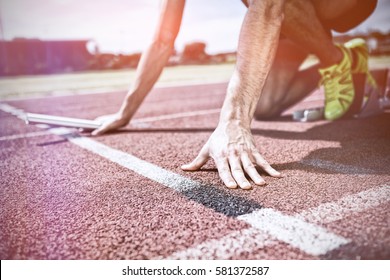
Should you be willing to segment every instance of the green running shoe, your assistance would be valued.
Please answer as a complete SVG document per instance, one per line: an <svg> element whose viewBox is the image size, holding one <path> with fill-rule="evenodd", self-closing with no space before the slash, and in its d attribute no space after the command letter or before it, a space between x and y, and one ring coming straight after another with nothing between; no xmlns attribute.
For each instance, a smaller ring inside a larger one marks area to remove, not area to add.
<svg viewBox="0 0 390 280"><path fill-rule="evenodd" d="M338 46L343 53L343 58L340 63L325 68L319 69L319 72L322 77L321 82L324 88L325 100L324 117L328 120L336 120L344 116L348 111L354 99L355 94L352 76L352 56L350 50L347 48L342 46Z"/></svg>
<svg viewBox="0 0 390 280"><path fill-rule="evenodd" d="M344 46L351 51L352 59L353 60L352 65L352 74L357 76L361 75L365 75L363 87L363 96L361 101L360 108L364 106L369 97L370 93L375 90L378 90L378 86L377 83L369 71L368 62L369 55L367 46L365 40L360 38L355 38L345 43Z"/></svg>

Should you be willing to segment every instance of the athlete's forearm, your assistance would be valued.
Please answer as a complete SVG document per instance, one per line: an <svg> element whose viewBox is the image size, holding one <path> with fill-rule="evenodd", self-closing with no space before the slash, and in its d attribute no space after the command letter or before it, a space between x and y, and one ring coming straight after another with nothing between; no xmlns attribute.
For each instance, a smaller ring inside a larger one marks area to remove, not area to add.
<svg viewBox="0 0 390 280"><path fill-rule="evenodd" d="M284 1L278 0L266 0L258 1L254 0L250 3L242 26L237 53L237 61L235 70L229 84L225 101L223 106L220 121L236 121L245 126L249 126L254 114L254 112L267 76L272 64L278 42L281 25L283 18L283 13Z"/></svg>
<svg viewBox="0 0 390 280"><path fill-rule="evenodd" d="M124 101L120 110L121 115L126 119L130 120L130 119L155 84L172 53L174 47L174 43L179 31L181 23L185 0L165 0L162 4L160 19L153 42L149 47L142 55L140 62L137 68L136 77L134 82Z"/></svg>
<svg viewBox="0 0 390 280"><path fill-rule="evenodd" d="M173 48L171 44L167 44L159 42L154 42L143 54L137 68L136 76L135 80L122 105L121 112L125 117L130 119L135 112L141 104L158 79L163 69L172 53Z"/></svg>

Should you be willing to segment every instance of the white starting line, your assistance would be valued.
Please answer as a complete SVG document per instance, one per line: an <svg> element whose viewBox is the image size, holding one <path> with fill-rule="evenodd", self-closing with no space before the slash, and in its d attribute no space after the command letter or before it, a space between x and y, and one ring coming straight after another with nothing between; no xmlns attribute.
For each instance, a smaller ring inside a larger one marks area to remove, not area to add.
<svg viewBox="0 0 390 280"><path fill-rule="evenodd" d="M248 229L232 233L219 240L212 240L172 255L167 258L199 258L201 254L205 256L211 256L210 253L215 253L222 258L228 258L227 251L237 254L237 250L253 250L266 245L276 244L277 240L282 241L308 254L315 256L324 254L350 242L349 240L330 232L316 223L326 223L343 218L351 214L371 208L390 201L389 191L390 187L386 185L380 188L345 197L335 202L323 204L314 209L310 209L294 216L287 215L273 209L266 208L257 210L251 213L239 216L236 218L249 224ZM49 133L64 137L74 144L78 146L163 185L179 192L203 186L199 183L128 154L105 145L89 138L74 136L71 130L63 128L48 129ZM24 111L8 106L0 106L2 110L18 116ZM322 217L330 216L327 220Z"/></svg>

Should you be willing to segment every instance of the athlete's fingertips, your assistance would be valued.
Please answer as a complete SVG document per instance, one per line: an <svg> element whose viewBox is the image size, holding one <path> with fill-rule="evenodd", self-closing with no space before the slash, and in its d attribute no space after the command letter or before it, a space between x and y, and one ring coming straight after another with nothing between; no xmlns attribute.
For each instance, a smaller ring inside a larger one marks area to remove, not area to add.
<svg viewBox="0 0 390 280"><path fill-rule="evenodd" d="M201 150L194 160L190 163L188 164L182 165L181 169L188 171L195 171L200 169L209 159L208 149L206 145L204 146L203 146Z"/></svg>
<svg viewBox="0 0 390 280"><path fill-rule="evenodd" d="M220 177L225 186L231 189L233 189L237 188L237 184L234 180L230 175L225 173L224 171L220 171L219 174Z"/></svg>
<svg viewBox="0 0 390 280"><path fill-rule="evenodd" d="M237 183L240 187L240 188L245 189L251 188L251 184L250 183L246 178L243 172L234 172L233 175L233 177Z"/></svg>
<svg viewBox="0 0 390 280"><path fill-rule="evenodd" d="M251 185L249 181L248 181L243 173L244 172L239 172L238 176L237 174L234 175L233 173L233 176L238 184L240 188L244 189L248 189L251 188Z"/></svg>
<svg viewBox="0 0 390 280"><path fill-rule="evenodd" d="M102 132L102 130L101 129L98 129L94 130L91 134L91 135L96 136L100 135Z"/></svg>
<svg viewBox="0 0 390 280"><path fill-rule="evenodd" d="M188 171L195 171L200 169L204 164L205 163L201 162L194 161L188 164L185 164L181 166L182 169Z"/></svg>
<svg viewBox="0 0 390 280"><path fill-rule="evenodd" d="M260 176L258 177L254 177L256 178L251 177L254 183L259 186L263 186L267 184L266 183L264 179Z"/></svg>
<svg viewBox="0 0 390 280"><path fill-rule="evenodd" d="M255 153L257 154L254 154L255 159L258 166L259 166L270 175L273 177L282 177L281 173L277 171L273 168L271 166L259 153Z"/></svg>
<svg viewBox="0 0 390 280"><path fill-rule="evenodd" d="M255 167L250 167L252 168L248 168L246 171L249 176L253 181L256 185L265 185L266 183L264 179L259 175Z"/></svg>
<svg viewBox="0 0 390 280"><path fill-rule="evenodd" d="M186 171L195 171L200 169L203 165L204 164L198 164L200 163L194 161L192 162L191 163L182 165L181 168Z"/></svg>
<svg viewBox="0 0 390 280"><path fill-rule="evenodd" d="M181 169L187 171L192 171L192 166L190 162L189 164L185 164L181 166Z"/></svg>
<svg viewBox="0 0 390 280"><path fill-rule="evenodd" d="M270 166L266 168L265 167L265 171L270 175L273 177L277 177L280 178L284 176L279 172L274 169Z"/></svg>
<svg viewBox="0 0 390 280"><path fill-rule="evenodd" d="M244 153L242 156L242 163L245 171L253 181L256 185L265 185L266 183L262 177L261 177L252 161L249 156L248 154Z"/></svg>
<svg viewBox="0 0 390 280"><path fill-rule="evenodd" d="M249 176L256 185L264 185L266 184L264 180L259 174L255 167L253 166L249 166L251 167L244 167L245 169L246 174Z"/></svg>
<svg viewBox="0 0 390 280"><path fill-rule="evenodd" d="M231 175L227 174L223 171L220 172L220 177L226 187L233 189L237 188L237 186L238 186L236 182Z"/></svg>
<svg viewBox="0 0 390 280"><path fill-rule="evenodd" d="M229 166L226 158L218 158L220 159L215 159L215 163L217 167L219 175L226 187L231 188L237 188L237 184L235 180L233 178L230 172Z"/></svg>
<svg viewBox="0 0 390 280"><path fill-rule="evenodd" d="M229 156L229 163L232 175L235 180L240 187L240 188L245 189L251 188L251 184L249 182L246 178L244 172L242 168L240 159L233 153Z"/></svg>
<svg viewBox="0 0 390 280"><path fill-rule="evenodd" d="M229 189L233 189L237 188L237 184L233 181L228 181L230 182L225 183L226 187L231 188Z"/></svg>
<svg viewBox="0 0 390 280"><path fill-rule="evenodd" d="M247 182L243 182L240 184L240 188L243 189L251 189L252 187L250 183L248 182L250 181L245 181Z"/></svg>
<svg viewBox="0 0 390 280"><path fill-rule="evenodd" d="M98 128L94 131L96 133L91 135L95 135L99 136L107 132L112 129L112 125L104 125Z"/></svg>

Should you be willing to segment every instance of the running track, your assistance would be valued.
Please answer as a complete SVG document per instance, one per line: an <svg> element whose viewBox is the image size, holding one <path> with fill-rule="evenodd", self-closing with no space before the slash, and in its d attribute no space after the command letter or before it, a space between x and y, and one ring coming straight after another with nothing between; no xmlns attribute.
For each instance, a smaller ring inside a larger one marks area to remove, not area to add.
<svg viewBox="0 0 390 280"><path fill-rule="evenodd" d="M119 106L125 93L95 94L0 102L0 204L0 259L390 259L390 112L374 117L361 120L323 121L304 123L293 122L288 115L272 122L253 121L253 134L258 147L271 164L285 175L281 180L264 175L268 184L264 187L254 187L251 191L225 189L219 178L212 160L199 172L181 172L180 165L193 159L217 124L219 111L225 94L226 83L154 89L134 118L132 125L119 132L97 137L67 129L26 126L18 116L22 111L92 119L103 114L113 113ZM322 105L322 95L317 92L292 109Z"/></svg>

